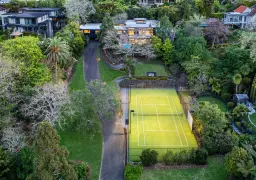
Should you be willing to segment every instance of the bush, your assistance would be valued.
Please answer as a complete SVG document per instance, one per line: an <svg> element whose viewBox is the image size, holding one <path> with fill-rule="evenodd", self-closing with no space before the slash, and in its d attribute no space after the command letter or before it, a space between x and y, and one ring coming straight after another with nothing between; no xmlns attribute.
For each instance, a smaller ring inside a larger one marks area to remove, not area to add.
<svg viewBox="0 0 256 180"><path fill-rule="evenodd" d="M235 105L234 102L228 102L227 105L228 109L232 109Z"/></svg>
<svg viewBox="0 0 256 180"><path fill-rule="evenodd" d="M143 165L144 166L148 166L156 164L158 162L157 159L158 154L155 150L145 149L147 150L143 150L141 154L140 159Z"/></svg>
<svg viewBox="0 0 256 180"><path fill-rule="evenodd" d="M208 154L207 150L203 148L198 148L198 149L194 151L192 155L195 157L192 157L192 159L193 163L199 165L203 165L207 164L207 160Z"/></svg>
<svg viewBox="0 0 256 180"><path fill-rule="evenodd" d="M89 165L87 163L83 162L78 164L73 165L74 168L76 172L78 180L88 180L90 179L90 175L91 169Z"/></svg>
<svg viewBox="0 0 256 180"><path fill-rule="evenodd" d="M173 152L172 151L168 151L163 157L163 161L165 165L171 165L175 163L173 156L174 156Z"/></svg>
<svg viewBox="0 0 256 180"><path fill-rule="evenodd" d="M125 166L124 179L127 180L139 180L141 176L142 170L143 172L143 167L141 165L137 164L138 165L127 164L126 168Z"/></svg>

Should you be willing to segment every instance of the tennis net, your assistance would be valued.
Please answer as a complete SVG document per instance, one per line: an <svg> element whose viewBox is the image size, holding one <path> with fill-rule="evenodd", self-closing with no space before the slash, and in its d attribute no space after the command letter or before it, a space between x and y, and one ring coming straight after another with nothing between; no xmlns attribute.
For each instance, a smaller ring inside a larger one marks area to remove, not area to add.
<svg viewBox="0 0 256 180"><path fill-rule="evenodd" d="M183 113L132 113L134 117L135 116L182 116L185 114Z"/></svg>

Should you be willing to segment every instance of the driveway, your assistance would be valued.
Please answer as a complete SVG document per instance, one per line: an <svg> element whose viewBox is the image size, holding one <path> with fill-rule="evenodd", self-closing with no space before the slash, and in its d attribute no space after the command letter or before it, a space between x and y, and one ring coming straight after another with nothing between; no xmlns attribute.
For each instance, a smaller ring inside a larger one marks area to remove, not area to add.
<svg viewBox="0 0 256 180"><path fill-rule="evenodd" d="M117 115L114 120L102 120L103 145L103 155L100 175L99 180L122 180L124 179L125 145L125 137L123 127L120 119ZM96 55L98 44L96 41L90 41L85 49L84 54L84 68L85 80L88 82L92 80L97 80L95 79L101 80Z"/></svg>

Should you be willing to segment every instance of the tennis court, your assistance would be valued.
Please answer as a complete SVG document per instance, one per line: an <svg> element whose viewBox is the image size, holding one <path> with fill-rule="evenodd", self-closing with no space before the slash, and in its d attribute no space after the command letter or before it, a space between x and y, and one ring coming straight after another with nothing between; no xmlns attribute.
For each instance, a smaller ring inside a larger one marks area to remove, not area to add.
<svg viewBox="0 0 256 180"><path fill-rule="evenodd" d="M159 160L162 160L162 156L169 150L175 151L179 151L185 149L189 149L193 147L198 147L194 136L192 133L182 107L175 89L131 89L130 96L130 117L129 150L129 161L140 161L139 156L142 150L147 148L154 149L159 153Z"/></svg>

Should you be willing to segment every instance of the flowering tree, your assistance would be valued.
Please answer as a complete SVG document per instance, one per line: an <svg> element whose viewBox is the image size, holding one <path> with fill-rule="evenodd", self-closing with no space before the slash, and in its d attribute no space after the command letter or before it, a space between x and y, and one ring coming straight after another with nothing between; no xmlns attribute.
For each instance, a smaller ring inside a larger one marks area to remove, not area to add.
<svg viewBox="0 0 256 180"><path fill-rule="evenodd" d="M81 23L86 23L90 15L94 14L96 11L92 2L88 0L68 0L65 6L67 13L67 17L71 19L75 20Z"/></svg>

